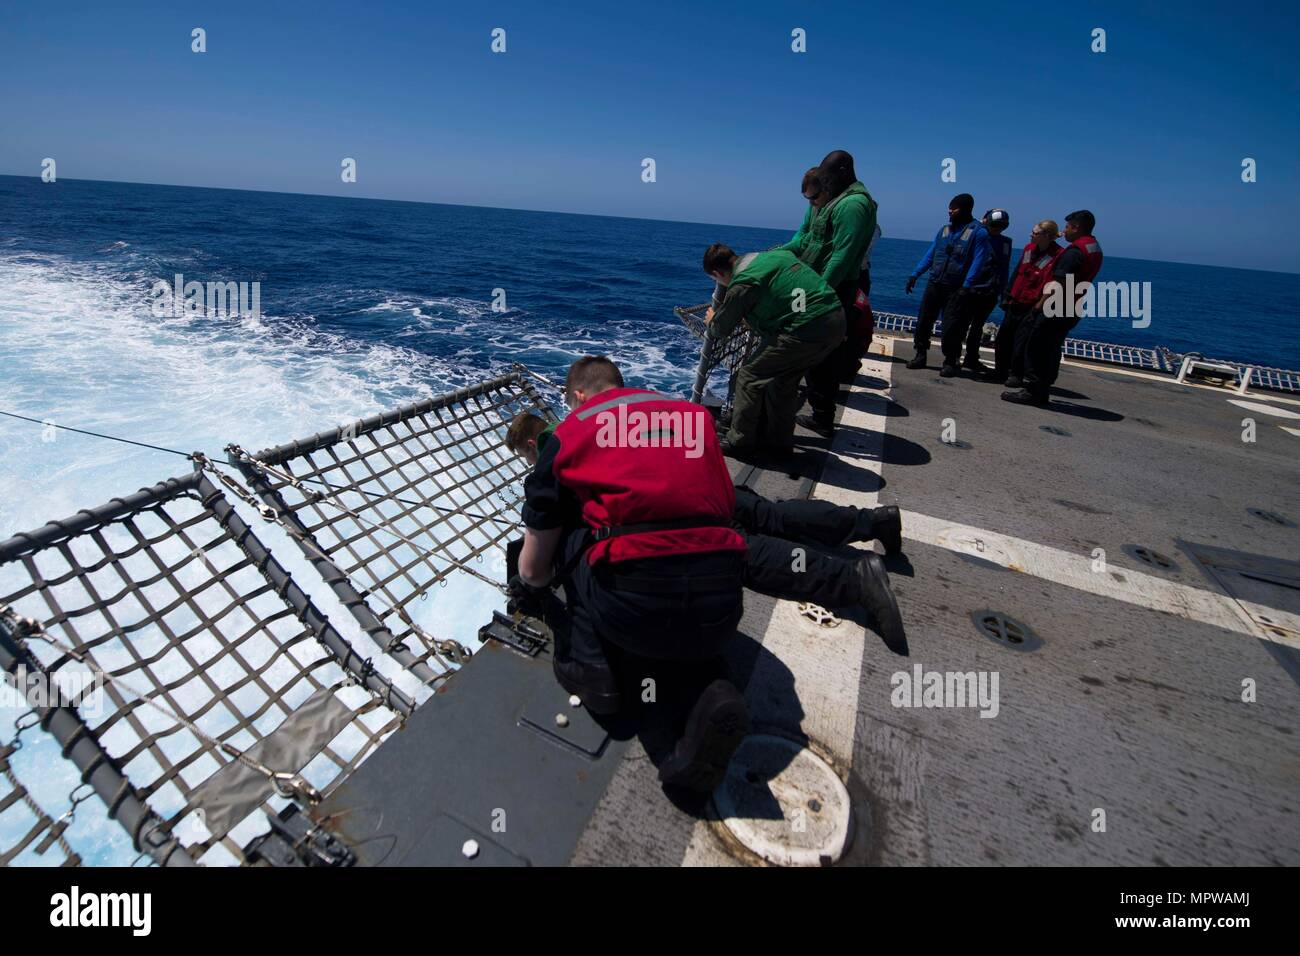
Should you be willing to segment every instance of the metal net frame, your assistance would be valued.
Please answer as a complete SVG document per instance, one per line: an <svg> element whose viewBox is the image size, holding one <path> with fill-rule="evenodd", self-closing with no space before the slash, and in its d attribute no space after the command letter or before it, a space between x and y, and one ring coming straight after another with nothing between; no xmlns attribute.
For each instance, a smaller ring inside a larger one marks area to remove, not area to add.
<svg viewBox="0 0 1300 956"><path fill-rule="evenodd" d="M71 813L76 803L75 791L69 794L69 809L57 817L47 810L40 794L35 792L38 786L33 769L19 766L17 756L23 748L23 734L38 726L39 720L32 711L26 711L12 722L13 735L0 741L0 867L37 860L64 867L74 867L82 865L82 857L70 843L66 832L72 821Z"/></svg>
<svg viewBox="0 0 1300 956"><path fill-rule="evenodd" d="M720 341L707 338L707 325L703 317L712 303L707 302L699 305L674 308L675 312L689 331L701 342L701 352L690 400L696 403L705 403L709 392L708 385L715 372L725 377L725 393L720 402L721 415L724 420L729 416L734 394L735 376L742 364L754 354L761 340L745 323L739 324L729 337Z"/></svg>
<svg viewBox="0 0 1300 956"><path fill-rule="evenodd" d="M553 412L530 383L528 370L516 365L514 371L459 390L417 402L251 455L231 446L230 455L251 488L271 510L376 645L430 687L448 678L469 651L417 624L413 604L454 574L465 572L505 589L482 571L483 556L504 550L508 539L519 536L522 483L531 466L505 448L506 428L515 414L526 411L554 421Z"/></svg>
<svg viewBox="0 0 1300 956"><path fill-rule="evenodd" d="M9 672L38 672L47 688L65 678L75 686L95 685L94 691L71 699L50 695L31 707L114 819L126 829L136 851L167 865L247 863L243 847L268 826L265 816L290 802L313 803L366 758L413 710L414 705L350 646L275 559L205 474L197 470L0 543L0 664Z"/></svg>

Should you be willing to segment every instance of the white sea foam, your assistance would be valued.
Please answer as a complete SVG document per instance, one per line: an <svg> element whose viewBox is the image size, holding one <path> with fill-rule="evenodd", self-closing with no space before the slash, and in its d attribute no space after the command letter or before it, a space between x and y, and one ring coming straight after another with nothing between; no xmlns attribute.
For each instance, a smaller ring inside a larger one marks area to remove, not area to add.
<svg viewBox="0 0 1300 956"><path fill-rule="evenodd" d="M0 255L0 408L37 419L135 439L182 451L203 450L220 462L224 445L233 441L250 450L274 445L478 378L492 370L462 368L392 344L359 344L316 329L308 321L290 326L270 319L153 318L148 310L147 285L108 277L89 265ZM189 470L189 463L180 457L0 417L0 539ZM499 592L466 574L453 574L447 584L411 607L416 622L430 632L474 646L477 628L502 601ZM366 639L286 537L239 505L246 519L346 637L365 648ZM39 733L29 731L22 759L30 778L40 780L41 799L49 813L61 814L77 781ZM81 806L72 835L95 851L93 862L126 862L134 854L117 825L107 820L97 800ZM0 819L0 845L11 844L31 820ZM24 578L13 568L0 571L0 593L9 593ZM0 708L0 737L7 739L18 709ZM503 579L504 556L496 555L477 568ZM418 689L409 676L387 666L381 668L412 694ZM464 319L476 314L467 301L449 307ZM22 862L46 862L28 852Z"/></svg>

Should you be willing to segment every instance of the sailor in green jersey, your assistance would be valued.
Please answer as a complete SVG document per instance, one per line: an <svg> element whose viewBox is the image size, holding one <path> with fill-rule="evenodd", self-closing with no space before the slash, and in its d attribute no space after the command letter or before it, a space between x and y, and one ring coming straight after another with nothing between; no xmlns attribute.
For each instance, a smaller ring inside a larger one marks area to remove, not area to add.
<svg viewBox="0 0 1300 956"><path fill-rule="evenodd" d="M861 284L869 281L868 256L877 228L877 203L856 176L852 155L842 149L830 152L817 169L816 177L821 187L823 202L810 208L797 234L781 248L792 252L817 271L838 296L846 317L846 340L808 374L808 398L814 414L799 423L827 436L833 428L836 396L841 381L851 376L870 344L870 332L863 328L869 320L866 291Z"/></svg>
<svg viewBox="0 0 1300 956"><path fill-rule="evenodd" d="M832 352L845 337L844 312L834 292L814 270L788 251L777 250L740 256L719 242L705 251L703 269L727 291L719 308L708 310L708 338L719 341L729 337L743 318L762 343L736 374L731 425L721 444L724 454L741 457L762 452L781 457L791 452L798 401L797 386L802 376Z"/></svg>
<svg viewBox="0 0 1300 956"><path fill-rule="evenodd" d="M789 251L816 270L830 287L838 292L847 283L856 283L865 256L877 224L877 203L856 176L851 155L841 149L829 154L817 169L820 183L827 199L821 203L811 203L803 223L791 240L776 249ZM810 189L806 188L803 193L808 196Z"/></svg>

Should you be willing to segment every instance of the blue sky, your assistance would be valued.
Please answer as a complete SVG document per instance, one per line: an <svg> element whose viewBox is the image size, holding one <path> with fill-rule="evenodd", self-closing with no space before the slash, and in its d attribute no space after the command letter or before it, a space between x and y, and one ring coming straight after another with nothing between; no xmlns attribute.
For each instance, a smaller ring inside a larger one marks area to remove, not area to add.
<svg viewBox="0 0 1300 956"><path fill-rule="evenodd" d="M1017 240L1033 220L1091 207L1106 251L1115 255L1297 272L1300 258L1291 237L1300 210L1300 83L1293 63L1300 36L1293 5L1105 2L882 5L830 2L498 4L362 3L104 3L22 4L6 0L0 8L0 174L38 175L43 157L56 158L60 178L121 180L446 202L794 229L803 213L799 176L833 147L853 151L889 237L928 238L942 221L951 194L972 191L979 211L996 204L1010 209ZM340 182L341 158L358 160L358 182ZM208 53L190 52L190 30L207 30ZM492 28L507 30L507 53L489 52ZM1241 183L1242 158L1258 161L1258 183ZM1092 28L1107 29L1107 53L1090 52ZM957 159L957 184L939 180L945 157ZM808 53L791 52L790 32L806 29ZM657 162L657 183L641 182L642 158Z"/></svg>

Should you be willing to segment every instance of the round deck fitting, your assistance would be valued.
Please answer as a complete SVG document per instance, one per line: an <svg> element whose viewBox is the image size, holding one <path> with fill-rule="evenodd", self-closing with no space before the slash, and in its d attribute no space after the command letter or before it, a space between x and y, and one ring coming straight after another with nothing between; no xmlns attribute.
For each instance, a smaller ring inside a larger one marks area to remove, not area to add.
<svg viewBox="0 0 1300 956"><path fill-rule="evenodd" d="M986 609L973 612L971 617L978 630L987 637L1015 651L1033 651L1042 646L1043 642L1028 626L1000 612Z"/></svg>
<svg viewBox="0 0 1300 956"><path fill-rule="evenodd" d="M731 760L725 779L713 795L714 805L725 828L746 848L769 863L782 866L818 866L836 863L847 849L852 830L852 810L848 791L834 770L811 750L788 738L770 734L754 734L746 737Z"/></svg>
<svg viewBox="0 0 1300 956"><path fill-rule="evenodd" d="M1124 546L1122 550L1130 556L1151 566L1166 570L1177 570L1177 565L1172 559L1147 547L1129 544Z"/></svg>

